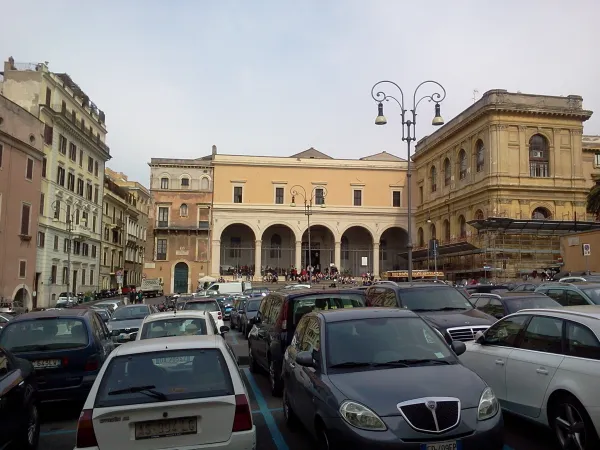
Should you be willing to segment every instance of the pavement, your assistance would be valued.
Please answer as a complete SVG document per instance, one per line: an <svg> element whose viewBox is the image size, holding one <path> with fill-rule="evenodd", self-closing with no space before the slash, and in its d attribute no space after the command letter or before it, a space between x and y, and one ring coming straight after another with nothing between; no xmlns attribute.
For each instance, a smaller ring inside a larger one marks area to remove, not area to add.
<svg viewBox="0 0 600 450"><path fill-rule="evenodd" d="M245 384L249 393L252 413L257 430L257 450L304 450L317 447L315 443L308 433L302 429L292 431L284 424L281 399L271 397L267 377L260 374L251 374L247 367L248 344L238 331L232 331L226 334L227 339L238 358ZM76 424L83 404L70 403L42 405L41 412L42 423L39 450L72 450L75 445ZM505 413L505 450L559 450L551 431L543 427ZM162 299L150 299L150 303L160 303Z"/></svg>

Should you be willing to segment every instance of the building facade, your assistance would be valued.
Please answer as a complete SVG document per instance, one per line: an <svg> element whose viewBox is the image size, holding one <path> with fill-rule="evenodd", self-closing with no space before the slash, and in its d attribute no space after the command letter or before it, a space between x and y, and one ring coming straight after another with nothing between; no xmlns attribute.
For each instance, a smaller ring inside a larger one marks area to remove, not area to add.
<svg viewBox="0 0 600 450"><path fill-rule="evenodd" d="M52 73L46 64L18 64L11 58L4 65L3 94L41 120L44 124L43 144L45 175L42 179L40 198L39 230L44 236L44 245L38 248L36 274L37 306L42 307L54 304L61 292L86 293L99 289L99 269L101 241L101 225L105 162L110 158L109 148L105 143L106 132L105 115L66 73Z"/></svg>
<svg viewBox="0 0 600 450"><path fill-rule="evenodd" d="M144 271L145 278L162 278L164 293L181 293L196 290L198 279L210 273L210 244L209 236L212 221L213 179L212 155L196 159L181 159L153 158L149 164L151 169L150 190L152 201L149 214L148 233Z"/></svg>
<svg viewBox="0 0 600 450"><path fill-rule="evenodd" d="M124 245L125 223L128 206L128 192L123 188L119 186L106 170L104 186L102 232L102 248L100 258L100 274L101 280L100 287L103 290L120 288L117 277L118 271L123 269L124 263Z"/></svg>
<svg viewBox="0 0 600 450"><path fill-rule="evenodd" d="M559 97L512 93L502 90L485 92L482 98L434 133L418 142L414 156L416 174L413 178L417 195L415 250L416 267L432 267L434 260L427 248L430 240L436 239L439 244L437 263L451 277L488 276L508 278L554 266L560 257L560 235L571 231L573 223L591 220L586 214L586 197L593 183L594 158L582 150L582 125L593 113L584 109L580 96Z"/></svg>
<svg viewBox="0 0 600 450"><path fill-rule="evenodd" d="M406 259L397 255L406 251L407 237L407 199L405 189L407 161L384 152L357 160L335 159L315 149L311 148L289 157L273 157L213 154L214 187L211 265L210 274L214 276L227 275L237 271L249 273L258 278L267 271L283 273L295 268L299 271L310 264L315 272L324 272L334 267L341 272L357 276L369 272L376 274L386 270L406 268ZM306 210L304 200L312 199L313 208Z"/></svg>
<svg viewBox="0 0 600 450"><path fill-rule="evenodd" d="M38 231L38 212L40 208L40 194L42 173L46 169L43 165L43 125L40 120L0 94L0 303L5 299L20 301L30 310L36 306L36 244L44 246L44 234Z"/></svg>

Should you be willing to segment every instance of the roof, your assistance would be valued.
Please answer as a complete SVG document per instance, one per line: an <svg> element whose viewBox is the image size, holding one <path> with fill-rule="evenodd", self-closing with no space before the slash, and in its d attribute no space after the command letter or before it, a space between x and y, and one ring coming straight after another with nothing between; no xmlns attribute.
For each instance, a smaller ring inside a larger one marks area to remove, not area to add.
<svg viewBox="0 0 600 450"><path fill-rule="evenodd" d="M392 154L385 152L387 151L383 151L378 153L360 158L359 157L360 160L369 161L407 161L404 159L399 157Z"/></svg>
<svg viewBox="0 0 600 450"><path fill-rule="evenodd" d="M174 318L184 318L182 319L199 318L206 319L205 311L185 310L181 310L179 311L173 311L156 313L149 315L144 319L144 323L165 319Z"/></svg>
<svg viewBox="0 0 600 450"><path fill-rule="evenodd" d="M64 309L56 309L41 311L31 312L19 315L15 317L12 321L32 320L39 319L58 317L80 317L85 315L91 309L75 308L68 308Z"/></svg>
<svg viewBox="0 0 600 450"><path fill-rule="evenodd" d="M595 150L596 149L600 149L600 135L583 135L582 138L582 146L584 150L589 149Z"/></svg>
<svg viewBox="0 0 600 450"><path fill-rule="evenodd" d="M118 309L134 308L135 307L145 306L149 308L147 309L150 309L150 306L146 304L128 304L126 305L120 305Z"/></svg>
<svg viewBox="0 0 600 450"><path fill-rule="evenodd" d="M418 317L418 315L410 310L397 308L379 308L376 307L372 308L348 308L331 310L315 312L310 314L320 315L326 323L346 321L351 320L368 319L386 317Z"/></svg>
<svg viewBox="0 0 600 450"><path fill-rule="evenodd" d="M468 221L467 223L479 231L486 230L521 232L542 232L564 234L575 231L600 230L600 222L545 220L527 220L504 218L497 218L491 217L486 219Z"/></svg>
<svg viewBox="0 0 600 450"><path fill-rule="evenodd" d="M510 291L506 292L496 292L476 293L472 293L471 296L476 297L500 297L503 299L511 300L512 299L520 299L530 297L547 297L543 294L538 292L532 291Z"/></svg>
<svg viewBox="0 0 600 450"><path fill-rule="evenodd" d="M309 288L304 289L285 290L275 291L270 294L279 294L287 298L291 298L300 297L308 295L336 294L341 293L354 293L364 295L364 291L356 289L346 289L342 288L332 289L321 289L317 290Z"/></svg>
<svg viewBox="0 0 600 450"><path fill-rule="evenodd" d="M600 320L600 305L583 305L581 306L570 306L559 309L550 309L546 308L540 309L526 309L518 311L518 314L525 313L532 314L551 313L564 318L575 316L584 317L591 319L596 319Z"/></svg>
<svg viewBox="0 0 600 450"><path fill-rule="evenodd" d="M319 151L312 147L311 148L296 154L290 156L290 158L295 158L316 159L333 159L333 158Z"/></svg>
<svg viewBox="0 0 600 450"><path fill-rule="evenodd" d="M156 339L148 339L128 342L116 348L113 352L116 356L128 355L132 354L141 353L155 352L167 350L193 349L195 348L200 349L215 348L224 349L224 340L218 335L196 335L194 336L184 336L168 337Z"/></svg>
<svg viewBox="0 0 600 450"><path fill-rule="evenodd" d="M420 282L416 282L396 282L393 284L390 283L375 285L379 287L389 285L403 289L422 288L449 289L455 289L454 287L444 283L435 282L431 281L431 282L427 281L423 282L419 281Z"/></svg>

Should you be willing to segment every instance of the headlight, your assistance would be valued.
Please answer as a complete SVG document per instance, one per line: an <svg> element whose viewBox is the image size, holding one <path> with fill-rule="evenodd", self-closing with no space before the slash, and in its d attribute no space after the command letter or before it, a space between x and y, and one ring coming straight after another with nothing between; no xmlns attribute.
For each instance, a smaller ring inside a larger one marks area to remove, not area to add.
<svg viewBox="0 0 600 450"><path fill-rule="evenodd" d="M497 399L493 391L489 386L483 392L480 398L478 409L478 420L486 420L493 417L498 413L499 409L499 404Z"/></svg>
<svg viewBox="0 0 600 450"><path fill-rule="evenodd" d="M340 407L339 411L342 418L349 424L354 427L361 429L373 431L384 431L388 428L377 414L368 408L358 403L351 401L345 401Z"/></svg>

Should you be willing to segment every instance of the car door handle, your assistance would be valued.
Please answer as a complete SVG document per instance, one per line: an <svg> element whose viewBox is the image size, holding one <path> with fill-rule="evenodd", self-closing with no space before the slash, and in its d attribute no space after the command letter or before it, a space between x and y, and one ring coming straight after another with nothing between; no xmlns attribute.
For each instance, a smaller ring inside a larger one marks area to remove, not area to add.
<svg viewBox="0 0 600 450"><path fill-rule="evenodd" d="M498 366L499 365L503 366L505 364L504 360L500 359L496 359L498 360L495 360L495 362Z"/></svg>
<svg viewBox="0 0 600 450"><path fill-rule="evenodd" d="M536 369L536 371L538 374L548 375L548 370L547 370L543 368L540 368Z"/></svg>

